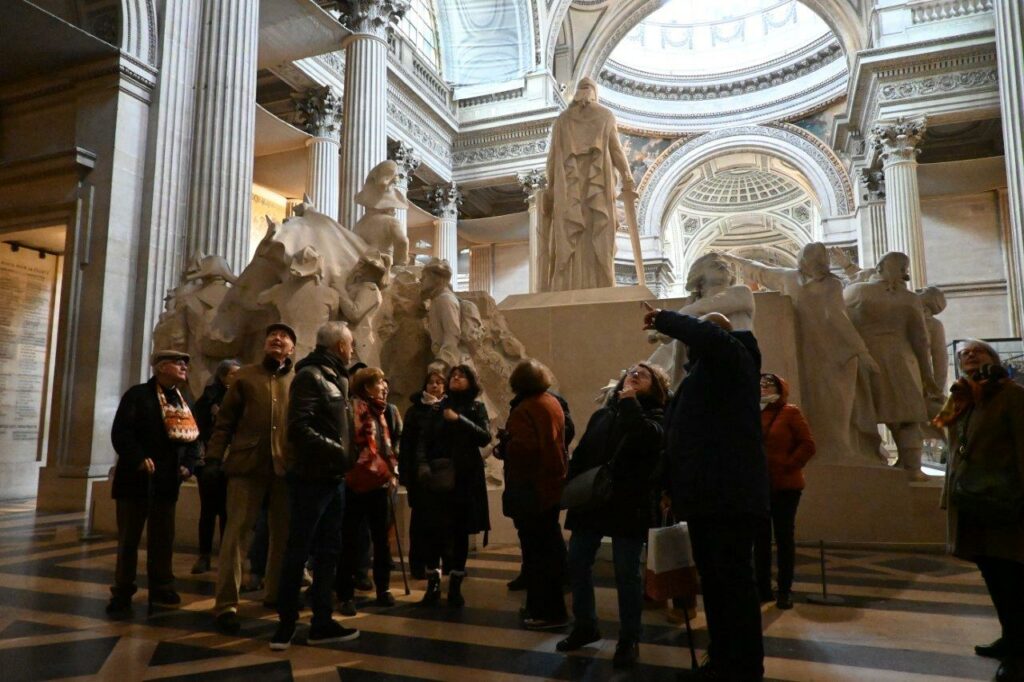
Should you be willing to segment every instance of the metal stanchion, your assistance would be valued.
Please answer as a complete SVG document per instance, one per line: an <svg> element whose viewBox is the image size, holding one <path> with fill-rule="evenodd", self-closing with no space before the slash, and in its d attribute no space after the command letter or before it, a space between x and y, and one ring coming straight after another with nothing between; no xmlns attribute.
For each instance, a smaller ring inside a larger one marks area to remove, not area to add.
<svg viewBox="0 0 1024 682"><path fill-rule="evenodd" d="M845 603L843 599L836 595L828 595L824 541L819 541L820 555L820 563L822 595L811 595L806 598L808 602L821 605L839 605Z"/></svg>

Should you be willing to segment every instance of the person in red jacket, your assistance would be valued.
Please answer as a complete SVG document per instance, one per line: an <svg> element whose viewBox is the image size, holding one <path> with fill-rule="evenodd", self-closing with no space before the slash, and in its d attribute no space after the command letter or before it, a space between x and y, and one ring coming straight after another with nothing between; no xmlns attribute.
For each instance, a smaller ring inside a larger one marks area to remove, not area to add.
<svg viewBox="0 0 1024 682"><path fill-rule="evenodd" d="M807 422L799 408L787 402L789 390L786 381L774 374L766 373L761 375L760 385L762 410L761 415L763 440L770 480L770 499L771 521L764 524L755 537L755 568L762 602L771 601L771 543L773 528L777 550L777 584L776 606L781 609L790 609L793 605L791 590L793 579L795 556L794 534L796 513L805 481L802 469L815 454L815 443Z"/></svg>

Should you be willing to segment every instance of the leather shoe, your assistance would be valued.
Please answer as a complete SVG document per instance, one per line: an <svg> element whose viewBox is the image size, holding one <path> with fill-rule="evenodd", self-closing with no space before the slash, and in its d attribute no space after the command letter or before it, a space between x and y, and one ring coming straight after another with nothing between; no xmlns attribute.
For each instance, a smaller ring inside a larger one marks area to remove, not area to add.
<svg viewBox="0 0 1024 682"><path fill-rule="evenodd" d="M628 640L617 642L616 649L613 658L613 667L616 669L622 669L629 668L635 665L639 657L638 641Z"/></svg>
<svg viewBox="0 0 1024 682"><path fill-rule="evenodd" d="M1010 654L1009 647L1004 639L1001 637L991 643L986 645L976 645L974 648L976 655L989 658L1000 659Z"/></svg>
<svg viewBox="0 0 1024 682"><path fill-rule="evenodd" d="M230 635L235 635L239 633L241 629L241 624L236 612L232 611L225 611L217 616L215 620L215 625L220 632Z"/></svg>
<svg viewBox="0 0 1024 682"><path fill-rule="evenodd" d="M132 609L131 602L131 597L117 596L113 596L110 600L106 607L106 614L117 617L123 616L131 614Z"/></svg>
<svg viewBox="0 0 1024 682"><path fill-rule="evenodd" d="M788 610L793 608L793 601L791 593L787 592L779 592L776 601L776 607L782 610Z"/></svg>
<svg viewBox="0 0 1024 682"><path fill-rule="evenodd" d="M525 576L521 573L512 580L507 583L507 589L510 591L521 591L525 590L527 586Z"/></svg>
<svg viewBox="0 0 1024 682"><path fill-rule="evenodd" d="M153 604L173 606L181 604L181 599L177 592L168 588L169 589L151 590L149 596L149 601Z"/></svg>
<svg viewBox="0 0 1024 682"><path fill-rule="evenodd" d="M577 650L587 645L600 640L601 636L600 632L596 630L588 630L573 628L568 637L559 641L556 645L556 650L563 653Z"/></svg>

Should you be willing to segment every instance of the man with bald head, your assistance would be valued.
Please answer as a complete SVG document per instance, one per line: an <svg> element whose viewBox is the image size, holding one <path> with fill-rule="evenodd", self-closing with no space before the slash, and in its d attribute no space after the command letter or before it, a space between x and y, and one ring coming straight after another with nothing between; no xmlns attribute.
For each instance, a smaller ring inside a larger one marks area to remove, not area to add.
<svg viewBox="0 0 1024 682"><path fill-rule="evenodd" d="M722 679L738 682L763 679L763 647L759 601L752 565L754 530L768 518L769 481L761 439L760 398L760 354L756 340L750 331L733 331L728 317L714 311L699 318L645 305L644 326L681 342L688 346L688 371L666 412L666 453L669 476L668 485L675 517L688 523L694 558L700 575L710 638L708 653L710 672Z"/></svg>

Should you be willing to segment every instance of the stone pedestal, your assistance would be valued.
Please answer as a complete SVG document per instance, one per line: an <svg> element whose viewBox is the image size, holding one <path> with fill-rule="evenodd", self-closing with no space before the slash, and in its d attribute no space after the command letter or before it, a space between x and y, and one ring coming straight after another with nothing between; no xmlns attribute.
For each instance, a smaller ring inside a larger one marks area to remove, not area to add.
<svg viewBox="0 0 1024 682"><path fill-rule="evenodd" d="M917 171L917 156L920 152L919 145L925 131L926 124L923 118L906 120L901 118L893 122L879 122L872 130L874 143L881 157L885 181L885 214L887 250L905 253L910 259L911 289L924 287L927 282Z"/></svg>

